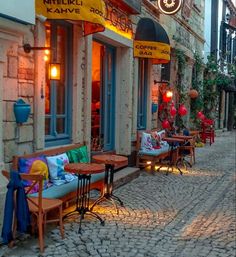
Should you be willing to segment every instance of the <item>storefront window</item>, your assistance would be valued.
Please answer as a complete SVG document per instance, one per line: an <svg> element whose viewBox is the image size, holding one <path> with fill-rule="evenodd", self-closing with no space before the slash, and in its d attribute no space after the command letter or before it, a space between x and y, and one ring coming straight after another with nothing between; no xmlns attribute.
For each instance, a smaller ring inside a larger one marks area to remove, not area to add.
<svg viewBox="0 0 236 257"><path fill-rule="evenodd" d="M45 97L45 137L47 146L70 143L71 137L71 126L70 122L71 108L71 85L72 71L71 64L72 48L71 44L72 40L72 29L71 25L65 22L54 21L46 24L46 45L51 47L50 53L50 57L46 64L46 74ZM49 63L56 63L60 64L60 80L54 80L49 78Z"/></svg>

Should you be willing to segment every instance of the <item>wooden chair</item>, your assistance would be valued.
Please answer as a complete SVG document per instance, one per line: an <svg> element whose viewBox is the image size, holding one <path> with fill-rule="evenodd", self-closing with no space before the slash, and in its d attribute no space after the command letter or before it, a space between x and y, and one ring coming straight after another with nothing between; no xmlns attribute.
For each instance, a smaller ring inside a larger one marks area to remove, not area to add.
<svg viewBox="0 0 236 257"><path fill-rule="evenodd" d="M195 139L193 138L188 140L189 144L187 145L182 145L178 147L178 154L179 158L185 159L186 158L190 158L190 162L189 162L191 166L194 164L195 164Z"/></svg>
<svg viewBox="0 0 236 257"><path fill-rule="evenodd" d="M203 143L207 143L206 142L209 138L210 146L213 142L214 143L215 134L214 127L214 121L210 119L205 119L201 124L202 129L200 133L201 134L201 138Z"/></svg>
<svg viewBox="0 0 236 257"><path fill-rule="evenodd" d="M43 179L43 175L37 175L23 174L21 173L20 175L23 180L33 181L32 182L31 186L27 187L26 188L26 194L30 212L36 220L37 227L38 229L39 247L41 252L44 252L44 232L46 224L47 223L55 222L59 222L60 228L60 232L63 239L64 235L63 223L62 208L62 201L58 199L50 199L42 198ZM56 209L58 209L59 213L58 218L51 219L47 219L47 214L51 211ZM31 189L38 184L39 188L38 196L36 197L31 197L30 194ZM10 178L10 173L4 170L3 169L2 174L9 180ZM14 219L13 231L13 235L15 238L16 230L16 219ZM32 228L36 224L32 224Z"/></svg>

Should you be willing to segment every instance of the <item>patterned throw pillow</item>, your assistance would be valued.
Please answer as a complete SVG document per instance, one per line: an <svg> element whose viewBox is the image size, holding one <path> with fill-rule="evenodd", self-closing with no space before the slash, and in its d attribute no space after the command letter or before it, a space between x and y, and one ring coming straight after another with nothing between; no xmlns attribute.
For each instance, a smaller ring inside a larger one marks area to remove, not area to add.
<svg viewBox="0 0 236 257"><path fill-rule="evenodd" d="M67 153L63 153L63 154L52 156L48 156L46 157L48 165L50 178L51 181L55 180L63 176L65 172L64 169L65 164L69 163L69 160L66 154Z"/></svg>
<svg viewBox="0 0 236 257"><path fill-rule="evenodd" d="M87 146L83 146L75 149L72 149L66 152L67 155L70 163L87 163L89 162L89 158L88 155Z"/></svg>
<svg viewBox="0 0 236 257"><path fill-rule="evenodd" d="M34 174L39 174L44 176L43 187L43 189L45 189L49 187L49 175L47 163L46 158L43 156L38 156L40 157L30 158L19 158L18 164L19 172L19 173ZM31 193L34 193L39 191L38 184L32 188ZM32 182L28 181L23 181L23 184L26 186L30 186Z"/></svg>
<svg viewBox="0 0 236 257"><path fill-rule="evenodd" d="M152 143L152 138L151 134L143 132L142 134L141 143L141 149L144 150L154 150Z"/></svg>

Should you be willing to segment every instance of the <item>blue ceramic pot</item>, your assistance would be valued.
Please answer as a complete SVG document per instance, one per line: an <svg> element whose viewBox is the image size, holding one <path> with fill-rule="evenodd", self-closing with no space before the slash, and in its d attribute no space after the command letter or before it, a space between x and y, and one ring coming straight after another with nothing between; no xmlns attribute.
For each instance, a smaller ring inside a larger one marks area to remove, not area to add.
<svg viewBox="0 0 236 257"><path fill-rule="evenodd" d="M152 113L156 113L158 109L158 104L156 103L152 103Z"/></svg>
<svg viewBox="0 0 236 257"><path fill-rule="evenodd" d="M18 99L14 105L14 112L17 124L18 123L22 123L27 121L30 113L31 109L30 105L25 103L22 99Z"/></svg>

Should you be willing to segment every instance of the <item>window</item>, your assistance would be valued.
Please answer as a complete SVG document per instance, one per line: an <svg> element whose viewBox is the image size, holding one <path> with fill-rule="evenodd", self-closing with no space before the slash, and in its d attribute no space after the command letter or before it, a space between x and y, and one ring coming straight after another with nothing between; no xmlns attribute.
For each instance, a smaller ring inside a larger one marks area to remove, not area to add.
<svg viewBox="0 0 236 257"><path fill-rule="evenodd" d="M72 27L69 23L58 21L54 21L46 24L46 44L51 47L50 54L50 58L46 65L46 75L45 98L45 140L46 146L50 146L71 143L71 112L72 108L71 101L72 80L71 82L72 74L72 69L71 65L72 61ZM49 66L50 61L52 63L59 63L60 65L61 75L60 80L50 80L48 76Z"/></svg>
<svg viewBox="0 0 236 257"><path fill-rule="evenodd" d="M146 122L147 102L147 87L148 67L148 60L146 59L140 59L139 62L139 71L138 90L138 104L137 123L137 130L146 129Z"/></svg>

